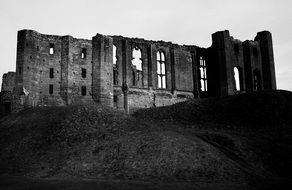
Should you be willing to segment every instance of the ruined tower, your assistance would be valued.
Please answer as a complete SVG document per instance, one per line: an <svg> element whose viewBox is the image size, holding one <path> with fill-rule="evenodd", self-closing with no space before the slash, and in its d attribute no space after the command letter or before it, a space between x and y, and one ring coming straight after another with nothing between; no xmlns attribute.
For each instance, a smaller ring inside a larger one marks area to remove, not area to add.
<svg viewBox="0 0 292 190"><path fill-rule="evenodd" d="M32 30L22 30L18 32L16 70L13 81L4 80L1 95L1 103L3 108L5 85L13 83L13 87L9 89L11 100L5 99L6 104L9 100L14 107L89 104L98 104L128 111L134 111L135 109L169 105L194 98L214 97L231 95L260 90L276 89L276 85L272 39L271 33L267 31L259 32L254 40L241 41L233 38L227 30L217 32L212 35L212 46L204 48L193 45L181 45L160 41L151 41L138 38L128 38L120 36L107 36L98 34L90 40L73 38L72 36L62 36L41 34Z"/></svg>

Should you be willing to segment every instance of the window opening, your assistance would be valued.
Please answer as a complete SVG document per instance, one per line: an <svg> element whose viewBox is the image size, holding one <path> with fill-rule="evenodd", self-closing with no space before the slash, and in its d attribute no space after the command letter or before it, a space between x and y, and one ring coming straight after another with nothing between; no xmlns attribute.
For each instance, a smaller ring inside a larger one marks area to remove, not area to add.
<svg viewBox="0 0 292 190"><path fill-rule="evenodd" d="M50 46L49 52L51 55L54 54L54 44L51 43Z"/></svg>
<svg viewBox="0 0 292 190"><path fill-rule="evenodd" d="M113 99L114 103L117 103L117 95L114 95Z"/></svg>
<svg viewBox="0 0 292 190"><path fill-rule="evenodd" d="M82 96L86 96L86 86L82 86L81 88L81 92Z"/></svg>
<svg viewBox="0 0 292 190"><path fill-rule="evenodd" d="M117 61L117 55L116 57L117 49L115 45L113 45L113 64L116 65Z"/></svg>
<svg viewBox="0 0 292 190"><path fill-rule="evenodd" d="M133 52L132 65L136 66L136 70L141 71L142 71L142 55L141 50L137 47L134 48L132 54Z"/></svg>
<svg viewBox="0 0 292 190"><path fill-rule="evenodd" d="M207 77L206 66L206 62L201 56L199 62L200 77L201 91L206 91L208 90L207 85Z"/></svg>
<svg viewBox="0 0 292 190"><path fill-rule="evenodd" d="M52 68L50 68L50 78L54 78L54 69Z"/></svg>
<svg viewBox="0 0 292 190"><path fill-rule="evenodd" d="M236 91L240 91L241 90L240 81L241 83L240 78L240 72L238 68L236 67L234 67L234 75L235 85L235 89Z"/></svg>
<svg viewBox="0 0 292 190"><path fill-rule="evenodd" d="M53 94L53 85L51 83L49 86L49 94Z"/></svg>
<svg viewBox="0 0 292 190"><path fill-rule="evenodd" d="M165 56L163 52L162 51L158 51L157 54L157 72L158 84L158 88L166 88L166 78L165 61Z"/></svg>
<svg viewBox="0 0 292 190"><path fill-rule="evenodd" d="M85 59L87 54L87 52L86 48L82 48L81 57L83 59Z"/></svg>
<svg viewBox="0 0 292 190"><path fill-rule="evenodd" d="M81 73L82 77L82 78L86 78L86 69L82 68L82 73L81 71L82 75Z"/></svg>

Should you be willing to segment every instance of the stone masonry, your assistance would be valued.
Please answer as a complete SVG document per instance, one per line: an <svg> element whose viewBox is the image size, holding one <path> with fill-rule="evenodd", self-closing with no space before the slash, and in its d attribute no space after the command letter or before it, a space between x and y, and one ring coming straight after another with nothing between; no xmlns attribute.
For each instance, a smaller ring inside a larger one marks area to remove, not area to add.
<svg viewBox="0 0 292 190"><path fill-rule="evenodd" d="M259 32L254 40L241 41L233 38L227 30L217 32L212 35L212 45L208 49L192 45L178 45L170 42L152 41L136 38L128 38L120 36L106 36L98 34L90 40L78 39L68 36L45 35L31 30L20 30L18 34L16 72L9 72L3 75L3 82L1 92L1 112L5 113L25 107L83 104L91 104L95 103L128 111L134 111L135 109L169 105L192 98L215 97L231 95L259 90L276 89L273 49L271 33L267 31Z"/></svg>

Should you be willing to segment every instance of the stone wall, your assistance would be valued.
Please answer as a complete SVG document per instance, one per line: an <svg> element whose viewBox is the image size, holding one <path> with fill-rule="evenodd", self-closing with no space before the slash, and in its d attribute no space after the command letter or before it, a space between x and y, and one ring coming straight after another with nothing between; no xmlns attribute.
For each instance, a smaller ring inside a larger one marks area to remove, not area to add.
<svg viewBox="0 0 292 190"><path fill-rule="evenodd" d="M258 33L254 41L249 40L244 42L237 40L230 36L229 31L220 31L222 32L217 32L212 35L213 43L209 51L208 57L211 57L211 61L206 63L215 65L208 68L211 70L214 77L212 77L209 85L211 94L208 96L221 96L232 95L234 94L259 90L276 89L276 85L274 63L272 43L271 34L266 31ZM236 90L235 84L234 69L236 66L240 72L240 90Z"/></svg>
<svg viewBox="0 0 292 190"><path fill-rule="evenodd" d="M15 87L13 93L20 105L25 106L37 106L97 103L123 110L132 111L136 109L170 105L174 103L194 98L231 95L251 91L276 88L272 41L271 34L266 31L258 33L254 41L241 41L233 38L227 30L214 33L212 37L212 46L208 48L203 48L192 45L181 45L160 41L152 41L136 38L128 38L120 36L106 36L98 34L90 40L78 39L68 36L45 35L31 30L18 31L17 56L15 84L9 74L4 76L9 80L3 80L2 88L6 89L14 83ZM134 50L141 53L140 57L135 59L141 66L134 63ZM239 78L235 78L235 68L238 72ZM236 79L240 85L236 85Z"/></svg>
<svg viewBox="0 0 292 190"><path fill-rule="evenodd" d="M262 81L262 75L263 77L262 71L262 67L261 52L259 47L259 43L254 41L245 41L243 44L244 53L244 57L245 75L246 91L250 92L256 89L254 78L254 75L257 70L259 73L260 81ZM263 84L261 83L260 82L258 88L261 89L263 89Z"/></svg>
<svg viewBox="0 0 292 190"><path fill-rule="evenodd" d="M16 71L18 91L19 95L24 89L26 92L26 96L24 102L24 104L31 106L46 105L63 105L64 103L60 95L61 73L61 60L62 38L58 36L48 35L43 35L33 31L24 30L18 32L18 45L20 48L18 50L17 64ZM50 46L53 46L53 50L52 54L50 54ZM50 85L52 85L52 91L50 94ZM53 71L49 70L53 69Z"/></svg>
<svg viewBox="0 0 292 190"><path fill-rule="evenodd" d="M4 73L2 77L2 82L1 91L8 91L12 92L15 86L15 72L7 72L9 73Z"/></svg>
<svg viewBox="0 0 292 190"><path fill-rule="evenodd" d="M92 68L91 59L92 61L92 46L90 40L76 39L70 36L60 37L62 36L46 35L40 34L34 31L23 30L19 32L18 46L22 48L18 48L17 73L17 77L18 91L26 90L28 93L24 101L25 104L33 106L58 105L79 104L92 101L91 95ZM86 93L82 96L82 87L85 88ZM85 72L85 76L82 76L82 68ZM82 53L83 49L86 52Z"/></svg>
<svg viewBox="0 0 292 190"><path fill-rule="evenodd" d="M195 64L193 61L191 52L187 46L181 46L167 42L157 42L134 38L126 38L119 36L112 36L114 45L116 46L116 59L117 59L115 68L117 71L117 82L114 86L114 108L122 109L128 106L131 111L140 108L146 108L158 106L170 105L177 102L186 100L194 97L194 89L193 78L197 78L197 73L194 73L193 68ZM165 87L161 88L158 85L157 52L159 51L163 52L165 65ZM142 71L138 71L132 62L133 58L133 50L138 48L141 52ZM192 50L195 51L195 46ZM181 96L177 96L178 93Z"/></svg>
<svg viewBox="0 0 292 190"><path fill-rule="evenodd" d="M79 104L92 102L92 45L90 40L76 39L69 36L69 43L68 60L69 58L68 65L68 77L67 75L68 85L67 92L68 100L67 104ZM82 92L82 87L83 89L83 95Z"/></svg>
<svg viewBox="0 0 292 190"><path fill-rule="evenodd" d="M93 38L92 42L93 44L92 50L93 48L92 65L92 78L93 76L92 85L93 86L92 93L94 101L98 103L103 105L112 107L113 105L113 61L112 56L113 42L112 38L98 34Z"/></svg>

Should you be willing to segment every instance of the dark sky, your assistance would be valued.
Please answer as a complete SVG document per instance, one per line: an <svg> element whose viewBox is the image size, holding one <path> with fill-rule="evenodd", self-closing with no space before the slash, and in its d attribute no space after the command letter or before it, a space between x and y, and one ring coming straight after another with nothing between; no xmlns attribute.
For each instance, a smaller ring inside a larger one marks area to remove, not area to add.
<svg viewBox="0 0 292 190"><path fill-rule="evenodd" d="M0 0L0 22L1 26L0 35L0 55L1 59L0 70L0 75L8 71L15 71L16 57L17 31L23 29L30 29L35 30L41 33L59 35L72 35L73 37L90 39L97 33L108 35L121 35L129 37L136 37L154 40L158 40L171 41L175 43L182 44L197 45L203 47L209 47L211 44L211 34L217 31L227 29L234 38L242 40L253 40L257 32L264 30L269 30L273 36L275 62L277 83L278 89L292 90L292 40L292 0L286 0L169 0Z"/></svg>

